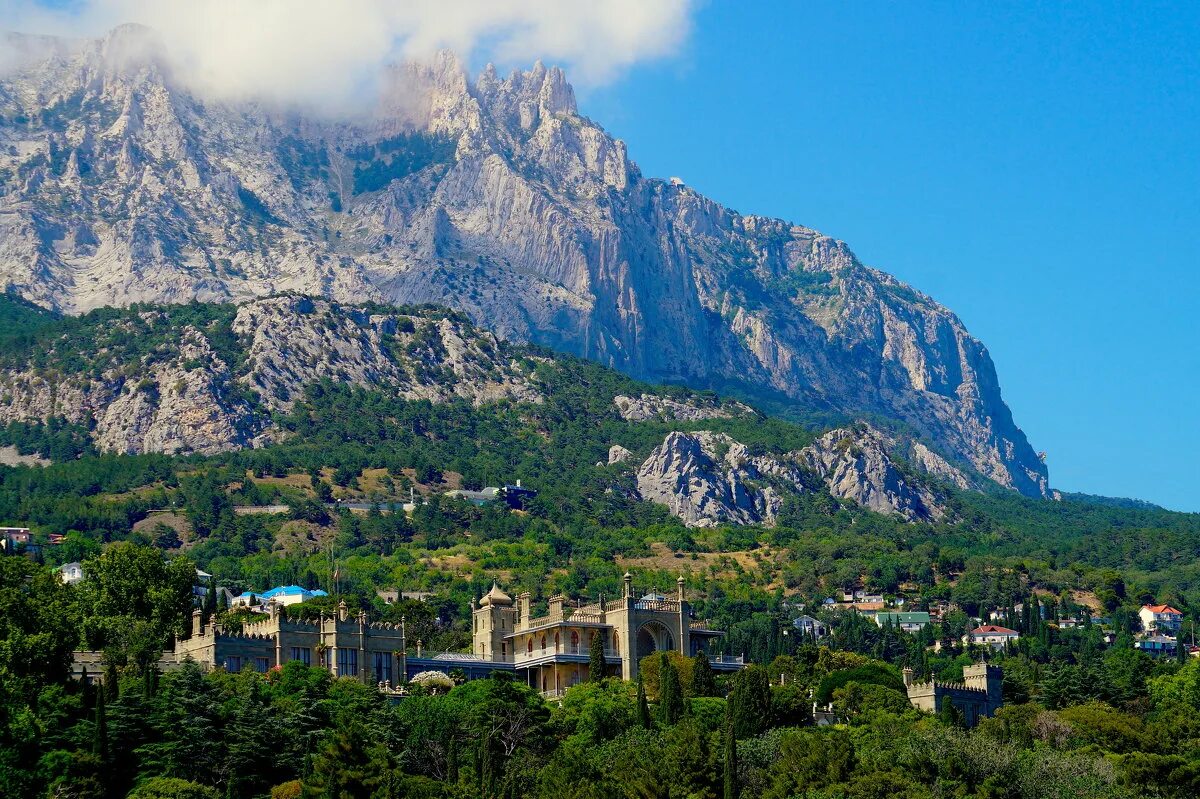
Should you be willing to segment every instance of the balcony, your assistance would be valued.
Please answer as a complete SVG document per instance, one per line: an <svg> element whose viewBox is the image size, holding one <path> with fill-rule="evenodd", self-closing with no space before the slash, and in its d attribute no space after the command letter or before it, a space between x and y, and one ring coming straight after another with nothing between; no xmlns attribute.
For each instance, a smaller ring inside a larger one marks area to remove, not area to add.
<svg viewBox="0 0 1200 799"><path fill-rule="evenodd" d="M551 646L516 652L513 663L518 667L552 662L585 663L590 660L590 648L582 644L577 646L561 646L557 648ZM615 649L605 649L604 654L606 662L620 664L622 659Z"/></svg>

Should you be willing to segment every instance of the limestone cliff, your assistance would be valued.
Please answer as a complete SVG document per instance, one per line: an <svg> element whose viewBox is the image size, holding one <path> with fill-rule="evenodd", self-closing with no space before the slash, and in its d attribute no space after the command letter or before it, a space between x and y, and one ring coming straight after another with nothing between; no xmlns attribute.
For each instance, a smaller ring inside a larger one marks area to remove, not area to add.
<svg viewBox="0 0 1200 799"><path fill-rule="evenodd" d="M227 324L219 317L201 326L176 323L165 310L152 310L111 320L97 336L81 343L68 337L47 342L26 357L8 355L0 372L0 422L45 420L55 416L91 428L98 449L114 452L212 453L268 442L276 433L270 413L288 410L308 386L322 379L388 391L406 399L439 402L461 397L477 405L500 400L539 402L542 396L528 379L527 369L505 355L505 346L490 334L437 311L407 313L340 306L327 301L298 297L271 297L237 306ZM222 341L224 356L216 351L213 341Z"/></svg>
<svg viewBox="0 0 1200 799"><path fill-rule="evenodd" d="M0 286L46 306L69 312L142 301L237 300L291 291L349 301L430 302L455 308L505 339L532 341L600 361L640 378L741 391L847 416L874 414L902 420L939 449L992 479L1032 496L1046 493L1046 470L1011 417L987 351L950 311L893 278L860 263L846 245L801 225L733 212L681 184L643 177L623 145L579 112L562 71L540 65L502 78L488 67L473 82L449 53L428 64L395 67L372 119L340 122L246 104L205 102L177 84L151 32L126 25L97 41L60 41L10 35L5 41L15 66L0 78ZM229 406L218 413L230 425L241 411Z"/></svg>
<svg viewBox="0 0 1200 799"><path fill-rule="evenodd" d="M641 498L667 506L671 513L693 527L727 524L776 524L784 497L825 487L832 495L878 512L896 514L909 521L932 521L944 518L946 511L936 485L939 480L964 489L975 485L969 477L918 443L921 455L906 465L900 457L907 444L866 424L830 431L811 445L795 452L776 455L751 453L747 447L724 434L705 431L669 433L637 470L637 485Z"/></svg>

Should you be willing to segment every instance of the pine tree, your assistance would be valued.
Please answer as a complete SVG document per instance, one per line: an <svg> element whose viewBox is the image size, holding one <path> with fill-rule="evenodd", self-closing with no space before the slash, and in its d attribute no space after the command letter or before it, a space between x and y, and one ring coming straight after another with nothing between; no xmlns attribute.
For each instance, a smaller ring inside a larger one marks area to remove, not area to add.
<svg viewBox="0 0 1200 799"><path fill-rule="evenodd" d="M706 653L700 649L695 658L693 667L692 688L693 695L699 697L711 697L717 695L715 676Z"/></svg>
<svg viewBox="0 0 1200 799"><path fill-rule="evenodd" d="M592 636L590 644L589 661L589 682L600 682L606 675L606 665L603 636L600 632L595 632Z"/></svg>
<svg viewBox="0 0 1200 799"><path fill-rule="evenodd" d="M653 728L653 724L642 678L639 673L637 681L637 700L639 719L643 727L648 730Z"/></svg>
<svg viewBox="0 0 1200 799"><path fill-rule="evenodd" d="M665 725L669 726L677 723L683 716L685 712L685 705L678 671L665 652L660 654L660 669L658 707L659 720Z"/></svg>
<svg viewBox="0 0 1200 799"><path fill-rule="evenodd" d="M102 762L107 762L109 750L108 741L107 716L105 693L102 691L97 694L93 743L93 754Z"/></svg>
<svg viewBox="0 0 1200 799"><path fill-rule="evenodd" d="M727 703L724 735L725 741L725 760L723 780L723 799L737 799L738 792L737 777L737 744L734 732L734 719L731 705Z"/></svg>

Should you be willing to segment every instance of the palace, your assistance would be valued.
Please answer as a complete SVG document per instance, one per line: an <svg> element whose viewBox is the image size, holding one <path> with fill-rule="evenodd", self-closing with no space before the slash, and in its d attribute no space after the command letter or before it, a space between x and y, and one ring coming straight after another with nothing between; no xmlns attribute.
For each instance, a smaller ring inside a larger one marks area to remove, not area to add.
<svg viewBox="0 0 1200 799"><path fill-rule="evenodd" d="M548 614L533 618L530 594L522 593L514 600L494 584L473 613L473 654L481 660L499 664L510 664L528 683L548 695L556 695L567 688L589 678L590 647L593 636L601 636L608 673L629 680L636 679L639 659L658 651L676 651L688 657L709 649L714 641L725 633L713 629L707 622L693 619L685 593L683 577L678 577L676 597L671 599L653 593L635 598L630 574L625 574L623 597L607 602L602 598L591 604L570 603L562 595L549 598ZM743 657L708 656L715 670L735 670L744 667Z"/></svg>
<svg viewBox="0 0 1200 799"><path fill-rule="evenodd" d="M159 669L170 670L191 659L207 669L266 671L295 660L328 670L334 677L350 677L389 688L400 685L423 671L459 672L468 680L487 676L496 671L508 671L550 697L588 678L591 640L598 635L604 644L607 675L635 679L639 659L659 651L676 651L689 656L705 651L723 634L704 622L693 619L681 576L675 600L651 593L636 599L630 574L625 575L623 597L584 605L559 596L549 598L547 615L533 618L531 595L523 592L515 601L494 584L473 612L473 653L427 653L419 640L412 654L403 624L369 623L365 611L351 615L343 601L335 613L312 620L291 619L278 600L267 601L264 614L235 632L215 623L205 624L200 609L193 611L191 634L160 658ZM103 667L98 653L75 652L74 671L97 676ZM709 656L714 670L731 671L744 667L743 657Z"/></svg>

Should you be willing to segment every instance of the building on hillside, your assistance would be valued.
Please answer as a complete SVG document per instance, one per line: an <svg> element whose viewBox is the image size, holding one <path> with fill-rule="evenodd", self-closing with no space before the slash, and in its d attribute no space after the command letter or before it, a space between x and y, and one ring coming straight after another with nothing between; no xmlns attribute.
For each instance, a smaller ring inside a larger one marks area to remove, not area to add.
<svg viewBox="0 0 1200 799"><path fill-rule="evenodd" d="M81 563L77 562L70 562L59 567L58 571L61 581L65 584L74 584L80 582L84 579L84 574Z"/></svg>
<svg viewBox="0 0 1200 799"><path fill-rule="evenodd" d="M256 598L258 606L265 610L267 605L273 601L278 605L287 606L300 603L316 597L328 596L328 592L318 589L311 590L295 585L288 585L273 588L260 594L248 591L230 599L230 607L251 606L252 600Z"/></svg>
<svg viewBox="0 0 1200 799"><path fill-rule="evenodd" d="M931 623L929 612L913 611L907 612L880 612L875 614L874 619L876 624L881 627L890 624L897 627L907 633L914 634L919 632Z"/></svg>
<svg viewBox="0 0 1200 799"><path fill-rule="evenodd" d="M29 547L32 540L31 532L29 528L19 527L0 527L0 548L2 548L7 552L13 552L19 549Z"/></svg>
<svg viewBox="0 0 1200 799"><path fill-rule="evenodd" d="M1134 643L1134 648L1155 657L1175 656L1177 648L1177 639L1159 634L1140 636Z"/></svg>
<svg viewBox="0 0 1200 799"><path fill-rule="evenodd" d="M425 603L436 596L435 592L417 591L383 590L376 591L378 598L388 605L393 605L400 601L407 600L415 601Z"/></svg>
<svg viewBox="0 0 1200 799"><path fill-rule="evenodd" d="M827 625L812 616L807 615L803 615L793 620L792 626L803 635L816 639L824 637L829 631Z"/></svg>
<svg viewBox="0 0 1200 799"><path fill-rule="evenodd" d="M1010 641L1014 643L1021 638L1019 632L999 625L990 624L976 627L967 633L962 639L964 644L973 644L999 650L1004 649Z"/></svg>
<svg viewBox="0 0 1200 799"><path fill-rule="evenodd" d="M1181 629L1183 617L1182 612L1168 605L1143 605L1138 613L1144 630L1148 633L1159 633L1169 635L1174 635Z"/></svg>
<svg viewBox="0 0 1200 799"><path fill-rule="evenodd" d="M913 670L909 667L903 670L904 684L909 698L914 707L927 712L937 713L947 699L962 714L966 727L974 727L981 719L992 716L1003 704L1003 673L1000 667L985 663L978 663L964 668L964 680L960 683L948 683L937 681L915 682Z"/></svg>
<svg viewBox="0 0 1200 799"><path fill-rule="evenodd" d="M482 598L473 614L473 653L484 660L510 664L531 685L547 695L557 695L569 687L588 679L591 640L599 635L605 654L606 672L628 680L636 678L640 659L659 651L676 651L688 657L709 649L713 641L724 634L705 621L693 620L682 577L678 578L676 598L670 599L653 593L636 598L632 586L632 576L626 573L622 598L606 602L603 597L591 604L569 603L562 595L551 597L547 614L536 618L532 614L532 600L528 593L520 594L515 601L496 585ZM736 670L743 667L743 657L709 656L714 670Z"/></svg>
<svg viewBox="0 0 1200 799"><path fill-rule="evenodd" d="M450 497L457 498L478 506L482 506L494 501L499 498L500 492L500 488L492 486L478 490L458 489L446 491L444 495Z"/></svg>
<svg viewBox="0 0 1200 799"><path fill-rule="evenodd" d="M510 508L516 510L524 510L526 503L530 500L537 496L537 491L522 486L519 478L514 485L506 485L499 489L499 495Z"/></svg>

